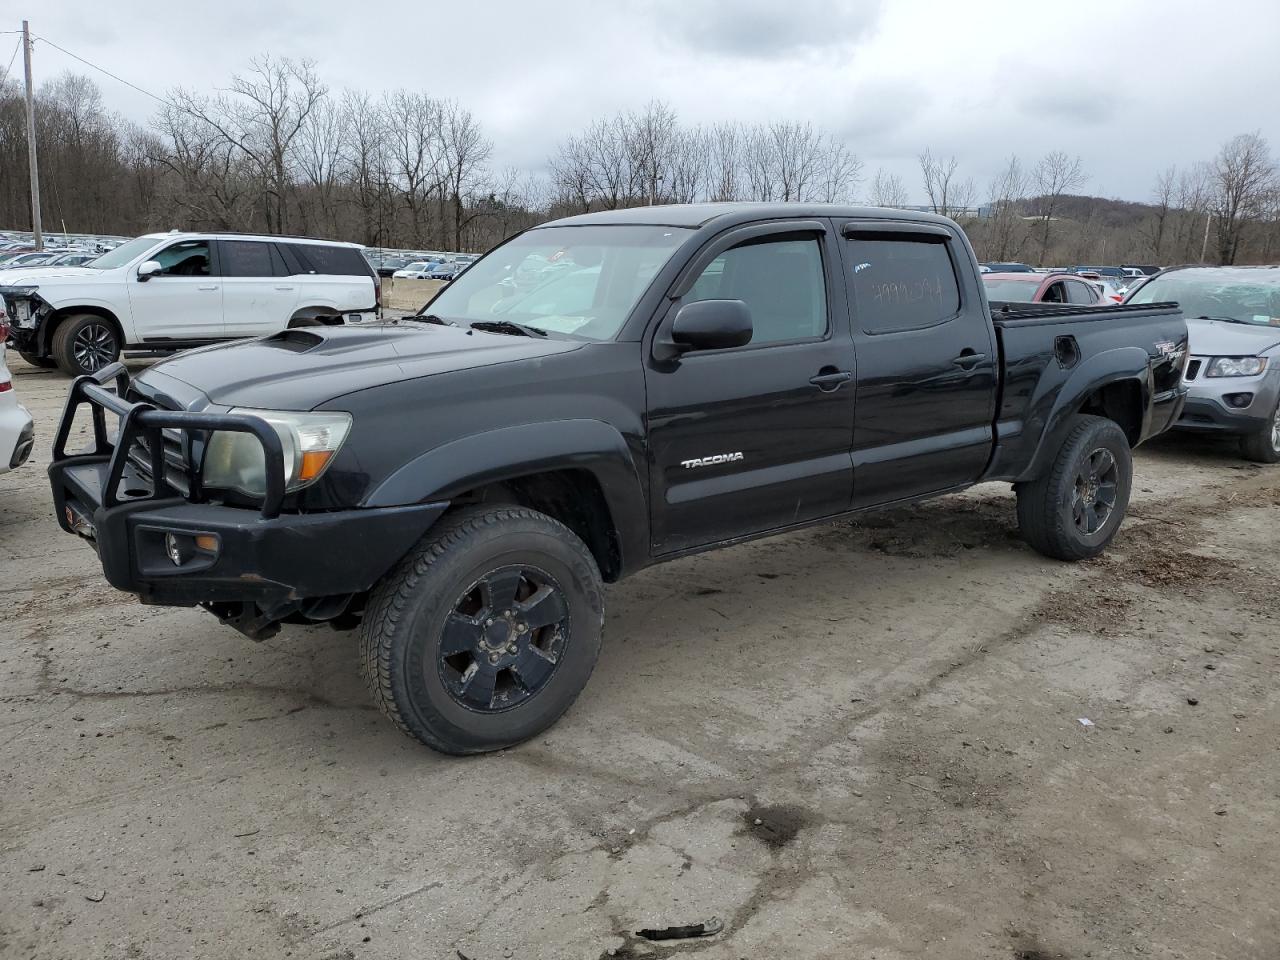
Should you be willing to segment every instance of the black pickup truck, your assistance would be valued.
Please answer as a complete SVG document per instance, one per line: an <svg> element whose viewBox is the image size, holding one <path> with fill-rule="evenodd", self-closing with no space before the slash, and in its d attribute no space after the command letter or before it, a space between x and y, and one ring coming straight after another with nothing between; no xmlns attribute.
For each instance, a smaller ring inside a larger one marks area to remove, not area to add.
<svg viewBox="0 0 1280 960"><path fill-rule="evenodd" d="M94 542L109 582L151 604L200 605L253 638L292 622L359 627L363 668L376 700L404 732L441 751L467 754L512 745L553 724L583 688L598 656L604 617L602 585L662 561L876 507L907 502L994 480L1014 483L1021 530L1037 551L1068 561L1099 554L1118 531L1131 489L1131 448L1171 425L1183 406L1186 325L1174 304L1098 308L989 305L965 234L948 219L901 211L817 205L706 204L614 211L563 219L518 235L481 258L414 317L361 327L293 329L264 339L190 352L152 366L131 382L120 364L74 382L56 439L50 478L60 525ZM78 409L92 411L92 448L74 455L66 450Z"/></svg>

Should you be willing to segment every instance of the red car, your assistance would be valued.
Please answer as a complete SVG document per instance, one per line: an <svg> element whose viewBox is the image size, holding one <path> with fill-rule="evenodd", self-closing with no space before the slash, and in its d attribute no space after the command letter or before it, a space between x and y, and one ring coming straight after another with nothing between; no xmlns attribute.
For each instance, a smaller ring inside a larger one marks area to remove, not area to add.
<svg viewBox="0 0 1280 960"><path fill-rule="evenodd" d="M989 301L1000 301L1047 303L1057 303L1077 305L1114 305L1114 301L1107 297L1098 286L1076 275L1059 273L1050 274L1028 273L988 273L982 275Z"/></svg>

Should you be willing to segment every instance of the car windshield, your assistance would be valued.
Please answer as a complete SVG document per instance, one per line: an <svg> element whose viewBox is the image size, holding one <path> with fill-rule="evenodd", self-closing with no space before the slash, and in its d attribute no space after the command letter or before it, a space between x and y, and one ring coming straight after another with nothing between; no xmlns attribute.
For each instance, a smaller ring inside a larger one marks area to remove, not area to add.
<svg viewBox="0 0 1280 960"><path fill-rule="evenodd" d="M987 295L990 300L1020 302L1031 302L1040 284L1039 279L995 279L984 277L983 281L986 288Z"/></svg>
<svg viewBox="0 0 1280 960"><path fill-rule="evenodd" d="M97 269L112 269L127 265L134 259L159 243L158 239L154 237L139 237L124 243L110 251L85 264L85 266Z"/></svg>
<svg viewBox="0 0 1280 960"><path fill-rule="evenodd" d="M665 226L612 226L554 227L530 230L471 265L431 301L426 311L457 323L468 324L483 321L510 321L545 331L600 341L615 337L648 283L690 233L687 229Z"/></svg>
<svg viewBox="0 0 1280 960"><path fill-rule="evenodd" d="M1280 326L1280 269L1259 270L1206 268L1174 271L1148 280L1129 299L1129 303L1177 302L1185 316L1224 319L1258 325Z"/></svg>

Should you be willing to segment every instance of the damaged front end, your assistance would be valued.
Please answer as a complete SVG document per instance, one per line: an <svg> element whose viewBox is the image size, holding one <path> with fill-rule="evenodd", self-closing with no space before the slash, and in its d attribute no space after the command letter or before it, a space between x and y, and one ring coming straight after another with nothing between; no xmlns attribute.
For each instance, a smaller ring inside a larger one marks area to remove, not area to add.
<svg viewBox="0 0 1280 960"><path fill-rule="evenodd" d="M40 354L39 334L41 325L53 308L39 296L38 285L24 285L0 286L0 297L10 318L10 341L19 352L25 354Z"/></svg>

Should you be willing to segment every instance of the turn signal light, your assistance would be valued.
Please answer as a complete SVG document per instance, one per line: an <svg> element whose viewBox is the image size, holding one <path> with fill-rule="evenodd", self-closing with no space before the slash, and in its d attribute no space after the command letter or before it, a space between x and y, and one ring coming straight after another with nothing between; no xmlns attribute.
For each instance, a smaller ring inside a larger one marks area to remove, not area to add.
<svg viewBox="0 0 1280 960"><path fill-rule="evenodd" d="M333 455L334 451L323 450L325 451L308 451L303 453L298 477L297 479L303 481L311 481L323 472L326 465Z"/></svg>

